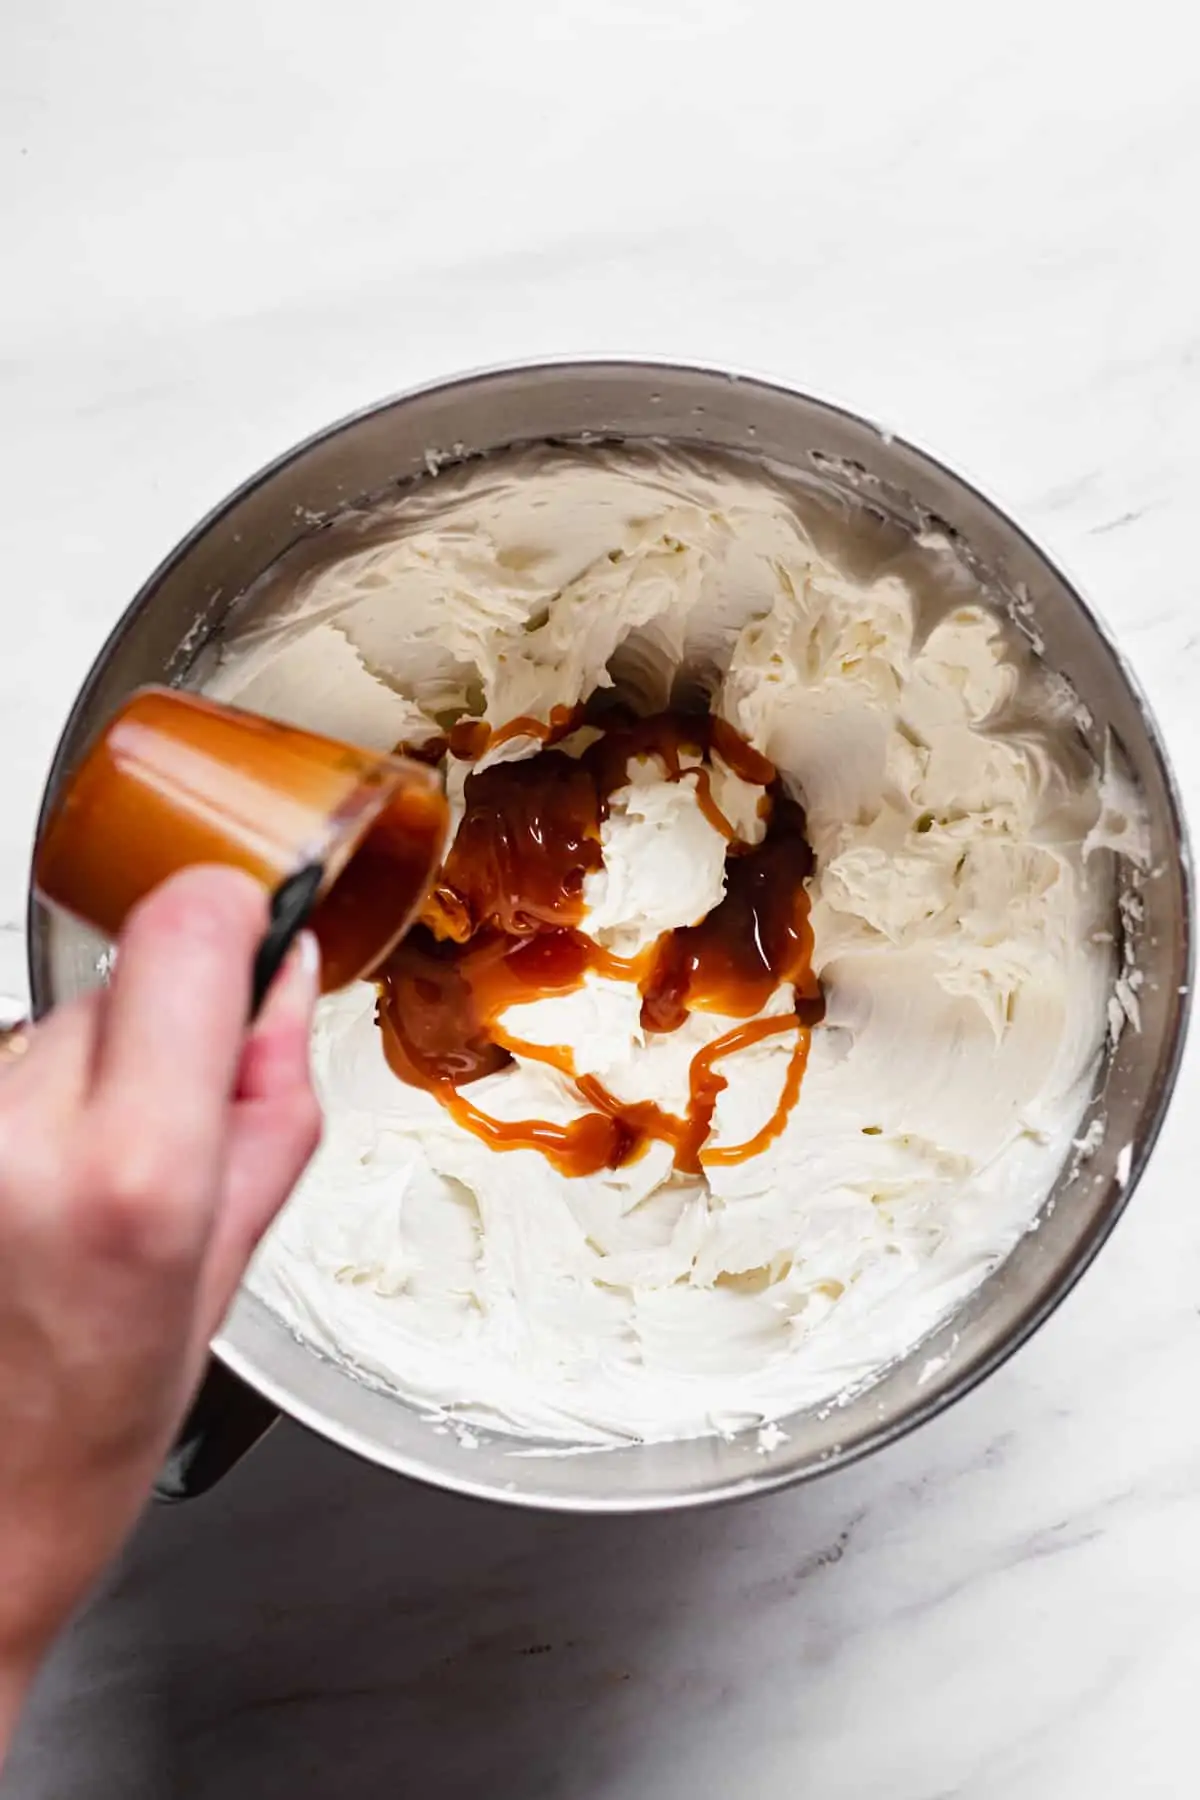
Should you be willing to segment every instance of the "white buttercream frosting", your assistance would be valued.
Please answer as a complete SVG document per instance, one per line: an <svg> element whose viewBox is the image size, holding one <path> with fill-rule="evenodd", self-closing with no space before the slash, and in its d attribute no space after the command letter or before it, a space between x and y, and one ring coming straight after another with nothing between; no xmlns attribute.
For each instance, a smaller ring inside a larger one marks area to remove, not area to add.
<svg viewBox="0 0 1200 1800"><path fill-rule="evenodd" d="M336 530L280 568L245 608L208 690L278 716L377 746L424 737L468 709L495 725L575 704L614 682L644 710L701 698L774 762L805 807L817 868L810 885L816 966L827 998L798 1101L783 1132L756 1158L681 1178L661 1143L622 1169L567 1181L535 1151L498 1154L460 1129L429 1094L402 1084L386 1065L366 984L323 1002L313 1055L327 1116L326 1144L255 1261L252 1285L298 1332L414 1401L516 1432L585 1444L706 1433L732 1418L772 1421L863 1381L913 1345L985 1277L1033 1220L1077 1134L1100 1054L1113 978L1114 851L1128 848L1135 813L1111 773L1103 791L1054 676L946 550L742 468L665 453L543 451L443 474L392 507ZM694 777L671 783L652 758L632 765L603 826L604 867L586 883L587 930L621 955L706 914L723 893L725 842L699 809ZM590 974L578 992L510 1009L503 1028L528 1045L574 1045L577 1073L596 1073L619 1098L682 1107L690 1057L729 1023L701 1013L663 1037L642 1032L635 988ZM796 1037L786 1030L727 1059L711 1143L744 1143L774 1110ZM567 1078L529 1056L465 1091L498 1118L572 1119L583 1105ZM716 764L712 797L740 836L757 840L761 791ZM787 1012L791 990L780 989L767 1010Z"/></svg>

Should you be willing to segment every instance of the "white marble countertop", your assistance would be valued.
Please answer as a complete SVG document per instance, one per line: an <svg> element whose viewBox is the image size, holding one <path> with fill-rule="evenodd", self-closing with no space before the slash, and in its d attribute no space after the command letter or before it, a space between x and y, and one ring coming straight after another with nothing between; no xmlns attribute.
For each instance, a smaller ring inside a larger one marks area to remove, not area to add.
<svg viewBox="0 0 1200 1800"><path fill-rule="evenodd" d="M1063 559L1116 630L1156 708L1190 799L1200 783L1200 622L1195 545L1200 487L1200 75L1155 0L1109 31L1076 4L804 7L777 0L468 0L421 10L379 0L200 0L196 6L30 0L7 8L0 54L0 564L5 570L0 849L0 993L21 989L24 870L40 783L65 711L100 642L143 577L198 516L257 465L325 421L411 381L494 360L568 351L635 350L749 366L847 401L935 447L994 492ZM49 1667L2 1790L6 1800L393 1794L611 1800L799 1794L889 1800L1145 1800L1194 1792L1194 1690L1200 1655L1200 1245L1188 1136L1198 1097L1194 1054L1149 1175L1100 1263L1027 1350L950 1415L860 1467L790 1495L705 1515L597 1523L500 1513L414 1489L284 1427L207 1502L150 1519L123 1567Z"/></svg>

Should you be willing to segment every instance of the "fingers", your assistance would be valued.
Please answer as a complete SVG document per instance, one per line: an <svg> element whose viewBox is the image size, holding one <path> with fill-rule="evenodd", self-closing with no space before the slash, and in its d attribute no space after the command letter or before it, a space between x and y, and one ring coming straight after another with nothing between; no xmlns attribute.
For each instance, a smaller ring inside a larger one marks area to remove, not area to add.
<svg viewBox="0 0 1200 1800"><path fill-rule="evenodd" d="M267 894L246 876L228 868L193 868L171 879L139 906L126 924L110 988L60 1010L31 1033L25 1052L0 1075L0 1105L7 1089L14 1109L27 1116L14 1088L28 1089L31 1106L46 1107L55 1094L60 1115L88 1122L72 1159L79 1194L77 1238L114 1277L153 1267L163 1295L192 1294L180 1320L185 1332L214 1330L254 1246L296 1181L320 1138L320 1115L308 1072L308 1041L319 984L319 951L310 933L302 934L249 1033L246 1024L253 959L267 923Z"/></svg>
<svg viewBox="0 0 1200 1800"><path fill-rule="evenodd" d="M57 1009L36 1025L21 1026L0 1058L0 1102L15 1107L24 1118L58 1116L79 1106L90 1086L100 1019L105 996L101 988Z"/></svg>
<svg viewBox="0 0 1200 1800"><path fill-rule="evenodd" d="M251 1100L264 1098L308 1083L309 1041L313 1010L319 992L320 953L317 941L311 931L301 932L268 994L262 1011L243 1047L237 1082L237 1098Z"/></svg>
<svg viewBox="0 0 1200 1800"><path fill-rule="evenodd" d="M312 1090L295 1090L273 1099L246 1103L237 1108L232 1135L230 1166L222 1210L212 1236L198 1309L206 1342L219 1327L255 1249L299 1179L320 1142L321 1116L318 1102Z"/></svg>
<svg viewBox="0 0 1200 1800"><path fill-rule="evenodd" d="M0 1073L0 1216L3 1222L6 1249L10 1254L24 1232L41 1238L59 1219L63 1192L62 1165L80 1118L84 1113L103 994L98 990L54 1012L38 1026L27 1026L8 1044ZM0 1335L3 1327L3 1310L0 1306Z"/></svg>
<svg viewBox="0 0 1200 1800"><path fill-rule="evenodd" d="M224 1190L210 1248L200 1311L207 1336L217 1329L254 1248L297 1182L319 1141L322 1118L310 1077L309 1046L313 1011L319 991L319 953L315 939L303 932L270 992L265 1007L244 1049L231 1121Z"/></svg>
<svg viewBox="0 0 1200 1800"><path fill-rule="evenodd" d="M220 1158L229 1104L242 1047L254 954L267 922L266 892L239 870L198 866L172 877L133 911L122 936L97 1048L93 1098L104 1113L120 1119L165 1163L195 1159L197 1177L205 1178Z"/></svg>

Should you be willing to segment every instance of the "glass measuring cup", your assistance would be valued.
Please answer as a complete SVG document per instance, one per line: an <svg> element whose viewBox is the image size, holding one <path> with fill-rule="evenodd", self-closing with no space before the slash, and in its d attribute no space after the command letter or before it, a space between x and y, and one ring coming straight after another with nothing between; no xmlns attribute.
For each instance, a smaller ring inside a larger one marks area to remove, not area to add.
<svg viewBox="0 0 1200 1800"><path fill-rule="evenodd" d="M448 825L448 808L436 774L419 763L341 743L188 693L153 687L140 690L113 717L79 763L44 831L33 865L38 895L114 938L132 907L170 874L189 864L216 862L241 867L272 893L272 924L254 973L256 1004L299 926L307 921L321 945L323 991L330 992L369 972L387 955L418 911L443 855Z"/></svg>

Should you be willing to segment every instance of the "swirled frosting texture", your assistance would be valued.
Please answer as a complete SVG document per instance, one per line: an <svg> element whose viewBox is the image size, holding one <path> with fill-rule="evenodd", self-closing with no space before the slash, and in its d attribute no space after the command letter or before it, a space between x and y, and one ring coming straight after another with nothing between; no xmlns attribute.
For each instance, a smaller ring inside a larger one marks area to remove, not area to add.
<svg viewBox="0 0 1200 1800"><path fill-rule="evenodd" d="M473 1422L574 1444L664 1439L775 1419L864 1381L914 1344L991 1270L1034 1219L1077 1130L1102 1046L1112 975L1113 851L1096 845L1101 790L1062 689L943 541L919 539L739 466L663 453L530 451L441 475L389 509L349 521L280 567L245 607L208 690L259 710L377 746L423 739L468 710L494 725L575 705L613 683L642 710L706 703L774 762L805 809L815 858L811 920L826 1009L787 1128L757 1157L681 1178L658 1143L626 1167L568 1181L533 1151L496 1155L388 1069L373 1016L374 990L362 984L323 1003L314 1051L328 1131L317 1161L260 1252L251 1283L294 1329L411 1399ZM596 938L629 947L721 899L724 849L682 785L641 766L605 824L604 868L587 895ZM527 1043L566 1043L618 1095L677 1105L690 1058L723 1024L700 1014L666 1037L641 1030L635 989L591 975L576 993L523 1006L505 1027ZM749 1139L775 1106L793 1045L785 1032L729 1058L710 1143ZM580 1101L556 1070L521 1057L468 1090L495 1117L570 1119ZM732 779L718 803L751 839L756 801Z"/></svg>

